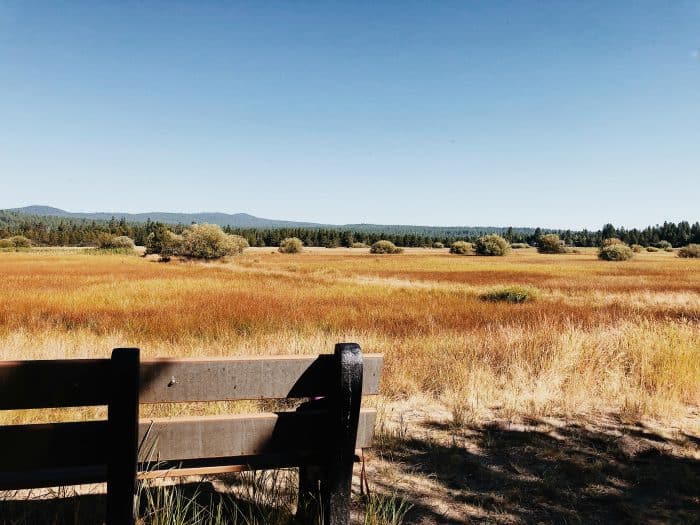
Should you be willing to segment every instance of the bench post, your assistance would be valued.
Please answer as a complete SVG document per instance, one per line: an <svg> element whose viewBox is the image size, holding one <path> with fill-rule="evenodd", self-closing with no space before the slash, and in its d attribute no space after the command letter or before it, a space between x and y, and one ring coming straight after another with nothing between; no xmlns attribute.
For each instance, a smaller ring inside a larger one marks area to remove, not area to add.
<svg viewBox="0 0 700 525"><path fill-rule="evenodd" d="M109 449L108 458L106 521L108 525L134 525L134 498L137 473L139 389L139 348L120 348L112 351L111 368L110 395L108 409L108 440L106 445Z"/></svg>
<svg viewBox="0 0 700 525"><path fill-rule="evenodd" d="M350 525L351 486L361 400L362 396L363 362L360 346L354 343L340 343L335 346L335 355L338 361L338 367L334 392L331 398L330 418L332 445L325 479L322 483L322 499L325 525Z"/></svg>

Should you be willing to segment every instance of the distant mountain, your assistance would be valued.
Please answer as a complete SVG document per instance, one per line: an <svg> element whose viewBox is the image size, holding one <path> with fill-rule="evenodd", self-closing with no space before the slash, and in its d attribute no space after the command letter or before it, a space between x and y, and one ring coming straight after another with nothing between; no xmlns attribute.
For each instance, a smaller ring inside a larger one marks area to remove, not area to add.
<svg viewBox="0 0 700 525"><path fill-rule="evenodd" d="M5 210L30 215L60 217L75 219L100 220L109 220L113 217L117 219L123 218L131 222L145 222L149 219L154 222L161 222L169 224L176 224L207 223L240 228L280 228L284 227L313 228L327 226L317 223L276 220L261 218L244 213L229 214L214 212L190 213L153 212L139 213L109 212L82 213L70 212L54 207L38 205L32 205L24 207Z"/></svg>
<svg viewBox="0 0 700 525"><path fill-rule="evenodd" d="M236 228L266 229L285 228L328 229L397 234L444 235L454 236L470 235L494 232L504 233L508 228L483 226L457 226L447 227L407 225L354 224L336 225L307 222L290 221L261 218L244 213L229 214L216 212L186 213L153 212L139 213L109 212L82 213L70 212L50 206L34 205L25 207L3 210L25 215L51 217L59 217L68 219L106 221L114 218L118 220L123 218L129 222L142 223L148 220L174 225L178 224L207 223ZM525 227L514 227L513 232L528 234L533 232L535 228Z"/></svg>

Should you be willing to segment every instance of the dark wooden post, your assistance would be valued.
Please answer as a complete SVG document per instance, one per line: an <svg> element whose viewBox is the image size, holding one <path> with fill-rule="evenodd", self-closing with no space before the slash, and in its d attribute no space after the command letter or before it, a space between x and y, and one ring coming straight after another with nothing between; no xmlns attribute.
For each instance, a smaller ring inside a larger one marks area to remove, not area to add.
<svg viewBox="0 0 700 525"><path fill-rule="evenodd" d="M109 448L107 492L107 525L134 525L134 499L137 471L139 388L139 348L121 348L113 350L111 361L110 401L108 407L108 422L109 436L106 444Z"/></svg>
<svg viewBox="0 0 700 525"><path fill-rule="evenodd" d="M326 478L321 482L324 525L350 525L350 515L351 491L354 456L362 394L363 362L360 346L354 343L340 343L335 346L335 354L338 364L335 389L330 399L331 403L329 413L330 434L332 441L326 473Z"/></svg>

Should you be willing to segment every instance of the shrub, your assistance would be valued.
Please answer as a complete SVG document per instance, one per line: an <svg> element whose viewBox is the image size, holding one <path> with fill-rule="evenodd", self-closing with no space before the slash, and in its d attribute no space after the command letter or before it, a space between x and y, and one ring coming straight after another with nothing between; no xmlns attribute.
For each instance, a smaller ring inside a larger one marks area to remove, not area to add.
<svg viewBox="0 0 700 525"><path fill-rule="evenodd" d="M685 258L700 258L700 244L689 244L688 246L680 248L678 251L678 257Z"/></svg>
<svg viewBox="0 0 700 525"><path fill-rule="evenodd" d="M564 245L560 239L559 235L555 234L546 234L539 237L538 242L537 250L539 253L552 254L565 253L566 250Z"/></svg>
<svg viewBox="0 0 700 525"><path fill-rule="evenodd" d="M377 254L395 254L402 253L403 249L395 246L392 242L385 240L380 240L371 245L370 253Z"/></svg>
<svg viewBox="0 0 700 525"><path fill-rule="evenodd" d="M32 244L29 239L21 235L18 235L3 239L0 239L0 248L4 248L8 249L15 248L15 249L30 248Z"/></svg>
<svg viewBox="0 0 700 525"><path fill-rule="evenodd" d="M658 248L651 246L650 246L646 248L647 253L648 252L658 252L659 250Z"/></svg>
<svg viewBox="0 0 700 525"><path fill-rule="evenodd" d="M622 261L630 259L633 257L633 252L631 248L625 244L620 243L618 244L611 244L600 248L598 257L602 260L611 261Z"/></svg>
<svg viewBox="0 0 700 525"><path fill-rule="evenodd" d="M465 241L455 241L450 247L450 253L455 254L461 255L465 255L470 254L473 250L473 244Z"/></svg>
<svg viewBox="0 0 700 525"><path fill-rule="evenodd" d="M641 253L643 249L643 248L641 245L637 244L632 244L630 247L634 253Z"/></svg>
<svg viewBox="0 0 700 525"><path fill-rule="evenodd" d="M526 243L511 243L510 247L512 248L510 249L525 249L530 248L530 245Z"/></svg>
<svg viewBox="0 0 700 525"><path fill-rule="evenodd" d="M222 230L220 226L212 224L194 224L183 232L181 247L178 254L191 258L212 259L220 258L229 255L240 254L244 249L248 247L248 243L245 238L235 235L228 235Z"/></svg>
<svg viewBox="0 0 700 525"><path fill-rule="evenodd" d="M281 241L279 248L279 252L284 253L298 253L303 251L303 243L300 239L295 237L287 238Z"/></svg>
<svg viewBox="0 0 700 525"><path fill-rule="evenodd" d="M361 242L354 242L353 244L352 242L351 248L366 248L370 247L365 243Z"/></svg>
<svg viewBox="0 0 700 525"><path fill-rule="evenodd" d="M608 238L603 240L602 245L604 247L621 244L623 244L623 242L618 238Z"/></svg>
<svg viewBox="0 0 700 525"><path fill-rule="evenodd" d="M480 237L476 241L474 245L477 255L498 256L505 256L510 250L510 246L506 240L500 236L495 234L492 234Z"/></svg>
<svg viewBox="0 0 700 525"><path fill-rule="evenodd" d="M170 261L171 257L181 254L183 242L183 235L177 235L164 227L149 234L146 241L146 254L159 254L161 263Z"/></svg>
<svg viewBox="0 0 700 525"><path fill-rule="evenodd" d="M521 303L535 299L537 294L535 289L519 286L497 287L478 296L483 300L488 301L498 302Z"/></svg>
<svg viewBox="0 0 700 525"><path fill-rule="evenodd" d="M656 243L656 247L663 250L667 250L672 247L671 243L665 240L660 240L660 241Z"/></svg>
<svg viewBox="0 0 700 525"><path fill-rule="evenodd" d="M134 241L130 238L126 236L116 236L106 233L100 233L97 238L97 248L105 250L133 250L135 247Z"/></svg>
<svg viewBox="0 0 700 525"><path fill-rule="evenodd" d="M432 244L432 248L437 249L442 249L445 247L443 243L441 242L435 242Z"/></svg>

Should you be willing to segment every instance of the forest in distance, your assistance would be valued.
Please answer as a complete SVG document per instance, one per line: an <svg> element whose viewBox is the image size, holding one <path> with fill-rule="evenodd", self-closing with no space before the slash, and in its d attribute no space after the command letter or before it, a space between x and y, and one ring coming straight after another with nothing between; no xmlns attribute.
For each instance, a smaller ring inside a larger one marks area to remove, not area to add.
<svg viewBox="0 0 700 525"><path fill-rule="evenodd" d="M666 240L674 247L684 246L690 243L700 243L700 222L682 221L678 223L669 222L640 229L628 229L607 224L597 231L509 227L500 228L404 226L356 225L351 228L313 227L240 228L228 226L223 228L226 233L239 235L245 238L252 247L278 246L284 238L295 237L301 239L306 246L327 247L350 247L355 243L371 244L381 239L388 240L401 247L429 247L439 243L447 245L457 240L473 241L480 236L491 233L499 234L511 243L522 243L535 244L543 233L556 233L568 246L583 247L599 246L603 239L615 237L630 245L650 246ZM113 217L109 220L92 220L32 215L0 209L0 238L23 235L39 246L93 246L100 234L124 235L133 239L137 245L144 245L148 235L157 229L162 223L152 221L132 222L122 218ZM180 224L166 224L173 232L180 233L190 225Z"/></svg>

